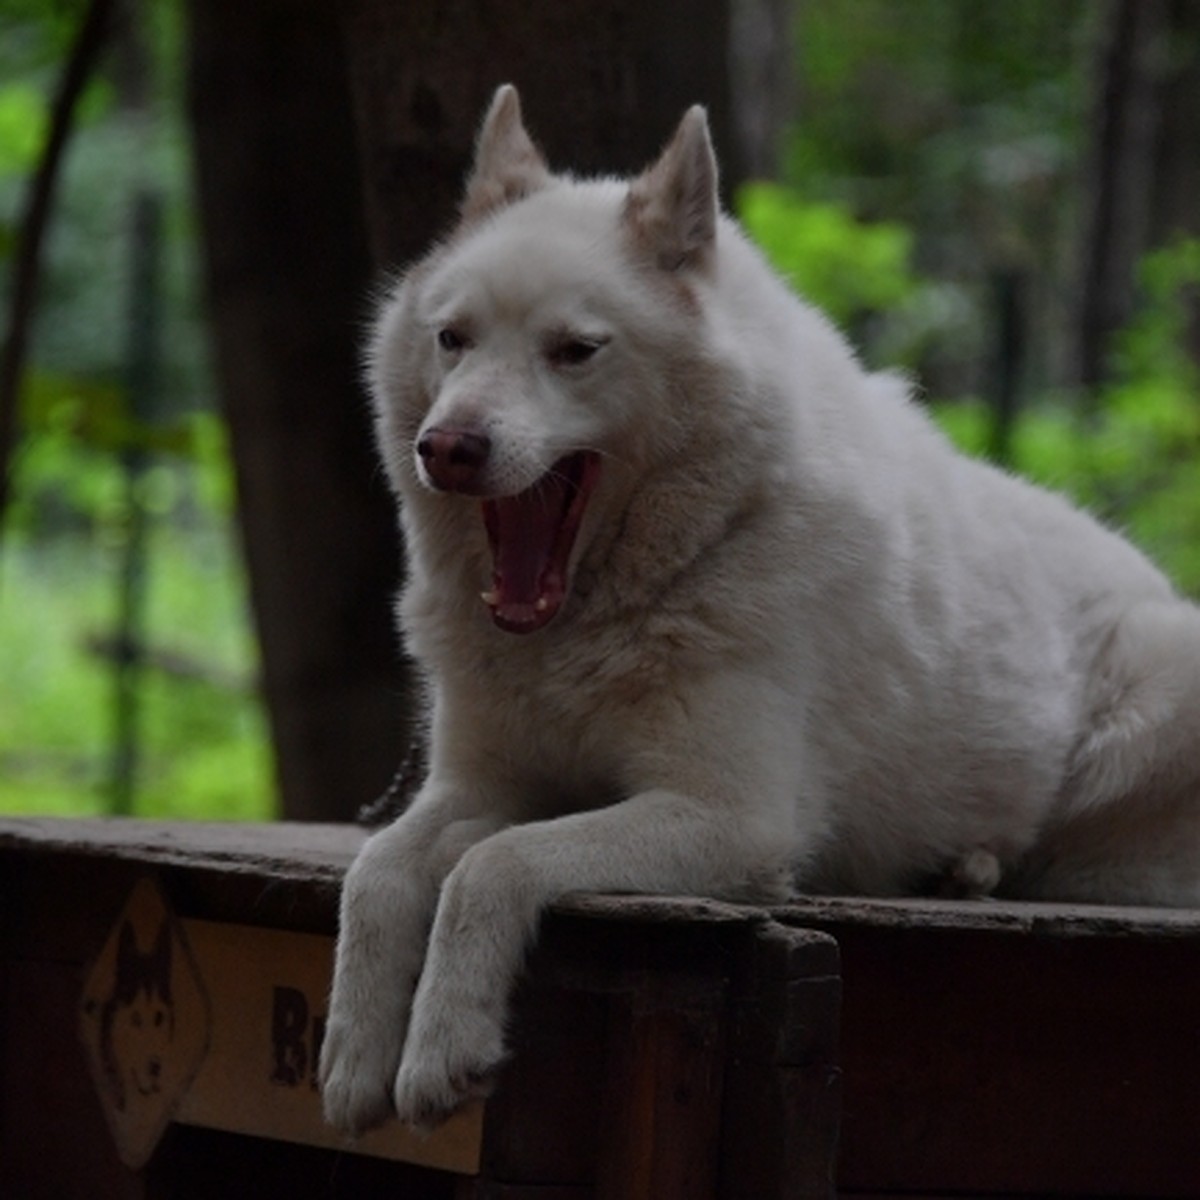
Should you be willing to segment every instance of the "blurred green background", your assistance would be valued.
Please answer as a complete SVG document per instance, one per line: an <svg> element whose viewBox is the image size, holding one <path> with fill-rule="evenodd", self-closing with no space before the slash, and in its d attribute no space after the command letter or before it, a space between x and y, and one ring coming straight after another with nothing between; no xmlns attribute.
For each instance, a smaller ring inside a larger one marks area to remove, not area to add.
<svg viewBox="0 0 1200 1200"><path fill-rule="evenodd" d="M1186 591L1200 596L1200 405L1194 337L1200 242L1177 234L1141 256L1135 306L1108 351L1102 378L1083 388L1069 364L1096 104L1100 4L1019 0L984 6L961 0L836 0L795 5L792 48L795 89L777 177L744 183L735 194L737 213L782 272L851 334L869 363L911 371L923 399L959 445L1070 494L1141 543ZM46 249L0 552L0 812L266 819L279 810L234 515L235 498L225 427L217 411L204 322L181 60L185 27L180 4L166 0L140 9L144 88L133 97L120 63L102 65L83 97ZM42 151L55 81L80 20L81 4L7 0L0 7L0 284L7 295L26 185ZM129 300L138 259L130 212L149 188L159 215L152 335ZM156 345L152 394L138 398L129 365L146 336ZM127 669L130 637L137 642L137 675Z"/></svg>
<svg viewBox="0 0 1200 1200"><path fill-rule="evenodd" d="M12 490L0 545L0 812L92 815L118 810L163 817L264 818L276 810L265 718L257 692L257 655L233 522L234 488L225 431L216 410L200 292L197 226L182 101L182 7L170 2L144 6L140 45L149 58L149 99L129 104L122 63L101 65L80 103L75 134L63 165L56 208L44 251L37 314L21 397L21 433L12 464ZM26 186L42 151L55 83L82 18L83 5L28 1L0 6L0 280L7 291ZM158 355L154 395L145 412L135 412L130 396L131 282L136 252L130 230L133 198L148 188L161 209L155 290ZM146 646L138 677L137 779L125 779L118 712L121 611L135 527L145 530L134 569L143 576L136 633Z"/></svg>

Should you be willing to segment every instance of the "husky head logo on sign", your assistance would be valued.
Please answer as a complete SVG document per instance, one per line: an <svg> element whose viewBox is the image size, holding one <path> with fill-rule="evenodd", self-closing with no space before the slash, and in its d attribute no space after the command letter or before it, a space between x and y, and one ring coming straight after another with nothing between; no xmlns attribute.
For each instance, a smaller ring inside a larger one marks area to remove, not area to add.
<svg viewBox="0 0 1200 1200"><path fill-rule="evenodd" d="M124 1112L132 1094L147 1097L160 1093L162 1086L163 1064L174 1033L174 1015L171 993L171 938L169 925L164 920L148 952L139 948L132 924L125 920L119 932L113 990L100 1008L100 1048L105 1078L117 1109Z"/></svg>
<svg viewBox="0 0 1200 1200"><path fill-rule="evenodd" d="M180 923L174 919L155 880L145 877L137 883L102 946L85 981L79 1012L79 1031L95 1087L122 1162L137 1170L148 1160L207 1054L212 1019L207 994Z"/></svg>

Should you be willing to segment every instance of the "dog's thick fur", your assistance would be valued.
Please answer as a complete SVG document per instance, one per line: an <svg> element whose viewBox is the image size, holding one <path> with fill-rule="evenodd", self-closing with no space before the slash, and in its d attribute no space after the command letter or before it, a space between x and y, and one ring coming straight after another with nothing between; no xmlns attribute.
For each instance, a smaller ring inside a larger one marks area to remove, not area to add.
<svg viewBox="0 0 1200 1200"><path fill-rule="evenodd" d="M399 612L409 648L428 676L432 713L429 778L407 813L368 842L348 875L321 1076L327 1117L344 1131L364 1130L394 1111L409 1124L430 1124L485 1087L504 1055L505 1003L544 905L572 889L623 890L773 901L799 890L902 894L935 877L1016 896L1177 905L1200 903L1200 616L1131 545L1057 498L953 452L892 376L866 374L835 329L787 291L717 205L716 170L703 110L691 109L658 162L633 182L552 176L523 128L516 92L503 88L486 116L458 229L402 279L382 306L369 356L381 451L399 498L410 569Z"/></svg>

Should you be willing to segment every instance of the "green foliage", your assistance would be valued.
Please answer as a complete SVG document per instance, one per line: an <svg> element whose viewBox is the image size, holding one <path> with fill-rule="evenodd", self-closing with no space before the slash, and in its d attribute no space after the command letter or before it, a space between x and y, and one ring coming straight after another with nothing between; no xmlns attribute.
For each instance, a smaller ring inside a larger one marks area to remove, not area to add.
<svg viewBox="0 0 1200 1200"><path fill-rule="evenodd" d="M138 815L264 816L274 809L264 717L254 691L256 657L230 525L234 491L222 423L211 413L196 271L186 136L182 116L181 4L172 0L142 7L160 95L149 118L129 119L104 75L89 87L67 159L42 281L31 368L22 399L24 428L0 574L0 812L103 812L111 751L112 661L96 647L112 636L120 558L130 536L130 501L120 459L133 449L151 456L137 486L152 527L143 701L145 737ZM783 185L750 184L736 198L740 216L781 273L865 345L871 361L915 367L935 393L957 395L976 388L994 276L1024 270L1045 295L1066 293L1063 247L1079 223L1073 205L1086 116L1083 41L1098 9L1082 0L1012 0L990 5L956 0L824 0L797 5L798 118L788 140ZM1144 272L1145 307L1116 349L1116 382L1086 405L1030 380L1039 400L1020 415L1012 445L1015 468L1074 497L1132 534L1189 590L1200 596L1200 381L1185 344L1185 296L1200 283L1200 243L1188 241L1149 259ZM84 0L6 0L0 15L0 294L27 179L42 145L53 84L85 7ZM150 181L166 203L162 306L161 404L152 421L134 420L125 389L130 193ZM982 453L991 440L992 416L981 403L937 404L937 417L961 446ZM1058 334L1042 309L1034 319L1047 344Z"/></svg>
<svg viewBox="0 0 1200 1200"><path fill-rule="evenodd" d="M1123 529L1156 559L1185 591L1200 596L1200 475L1195 466L1200 447L1200 373L1187 348L1188 299L1200 285L1200 240L1182 240L1147 257L1142 270L1143 304L1137 318L1117 341L1115 381L1088 407L1072 397L1050 395L1021 414L1012 436L1010 467L1037 482L1064 492L1105 520ZM918 344L923 312L947 299L945 290L920 279L910 266L912 237L900 224L856 222L843 207L805 202L785 186L756 182L740 190L736 205L743 224L779 272L803 295L847 327L871 313L890 327L889 361L905 361L904 343ZM969 452L984 457L993 441L993 414L983 403L960 400L935 404L936 416L954 441ZM946 328L946 319L936 317L923 326L927 335Z"/></svg>
<svg viewBox="0 0 1200 1200"><path fill-rule="evenodd" d="M807 201L786 185L760 181L742 185L734 201L739 220L776 270L803 296L851 334L867 361L893 367L915 367L934 339L946 337L960 325L962 305L953 287L920 277L913 268L914 237L912 231L899 222L857 220L844 205Z"/></svg>
<svg viewBox="0 0 1200 1200"><path fill-rule="evenodd" d="M78 134L64 163L54 225L45 247L37 317L32 332L32 359L35 369L52 377L112 384L124 378L127 358L132 235L131 200L138 189L152 184L163 200L164 214L159 277L161 344L159 415L165 417L205 405L211 385L207 364L184 130L176 120L164 118L145 127L111 114ZM0 210L6 197L15 213L18 187L0 180Z"/></svg>
<svg viewBox="0 0 1200 1200"><path fill-rule="evenodd" d="M1173 243L1146 256L1141 265L1140 279L1144 300L1140 313L1117 343L1117 371L1127 380L1157 380L1163 385L1195 395L1200 371L1187 346L1189 299L1193 308L1200 283L1200 238L1177 238Z"/></svg>
<svg viewBox="0 0 1200 1200"><path fill-rule="evenodd" d="M0 693L0 812L99 813L107 809L114 669L111 641L116 609L116 582L129 531L130 510L125 478L111 449L80 438L74 422L85 399L69 393L47 408L21 448L16 492L18 497L0 560L0 660L6 665ZM212 414L194 414L185 421L187 457L156 457L140 479L138 499L150 515L147 606L140 702L142 717L141 759L135 813L145 816L263 819L272 815L275 802L263 712L256 691L257 651L246 617L243 577L229 526L232 483L223 426Z"/></svg>
<svg viewBox="0 0 1200 1200"><path fill-rule="evenodd" d="M1147 259L1142 280L1144 307L1115 348L1113 382L1094 398L1056 393L1076 273L1080 160L1087 141L1097 9L1081 1L1010 0L1001 6L958 0L828 0L797 6L798 113L787 140L783 174L788 188L754 184L738 198L739 215L777 268L807 297L834 316L873 363L908 366L934 396L957 397L935 405L938 417L960 446L984 455L993 441L994 416L985 404L960 399L983 390L995 351L997 279L1016 278L1030 304L1020 386L1027 397L1012 437L1011 467L1071 496L1133 537L1187 590L1200 596L1200 380L1185 329L1200 277L1200 250L1196 242L1179 243Z"/></svg>
<svg viewBox="0 0 1200 1200"><path fill-rule="evenodd" d="M866 311L885 311L899 306L912 296L918 285L910 268L912 237L910 231L895 222L857 222L845 209L831 204L805 202L791 189L776 183L754 182L740 188L735 202L740 220L776 268L797 290L839 323L846 324Z"/></svg>
<svg viewBox="0 0 1200 1200"><path fill-rule="evenodd" d="M1144 302L1140 313L1118 341L1116 378L1087 410L1070 397L1053 397L1023 414L1012 437L1012 467L1033 480L1062 491L1125 532L1158 562L1185 592L1200 597L1200 473L1195 466L1200 449L1200 371L1186 349L1187 296L1200 284L1200 239L1184 240L1148 256L1143 265ZM983 404L956 402L936 405L937 418L954 441L969 452L982 455L989 443L992 417Z"/></svg>
<svg viewBox="0 0 1200 1200"><path fill-rule="evenodd" d="M51 69L56 67L71 45L87 7L87 0L5 0L0 12L0 76L7 76L16 70Z"/></svg>
<svg viewBox="0 0 1200 1200"><path fill-rule="evenodd" d="M32 371L23 392L23 435L13 464L13 495L6 518L6 528L27 538L52 538L63 533L88 533L104 541L112 540L112 530L122 527L126 503L122 456L135 450L148 458L137 498L152 516L170 521L194 520L199 512L205 520L226 521L233 513L234 492L224 425L214 413L203 411L186 413L166 421L138 421L129 411L127 392L115 385L85 377L65 378L50 372ZM196 494L189 504L182 503L183 479Z"/></svg>
<svg viewBox="0 0 1200 1200"><path fill-rule="evenodd" d="M21 430L0 563L0 812L100 813L107 809L111 774L118 591L136 504L150 522L139 698L141 729L135 812L143 816L266 817L274 811L275 799L265 719L255 684L257 657L232 525L233 485L224 427L208 406L211 386L200 305L187 142L182 113L182 6L172 1L142 7L156 87L149 109L122 110L112 55L84 95L63 167L52 228L46 245L29 364L22 392ZM81 0L8 0L0 14L0 295L10 266L16 221L45 137L50 97L85 7ZM162 334L152 417L135 418L128 393L132 199L146 187L158 192L164 212L156 319ZM143 463L132 489L123 464L133 455Z"/></svg>
<svg viewBox="0 0 1200 1200"><path fill-rule="evenodd" d="M1076 64L1075 46L1087 7L1081 0L1005 0L1004 4L981 5L965 0L826 0L798 6L796 35L801 112L789 139L786 176L810 195L820 194L851 203L855 207L922 222L965 200L962 184L1004 168L1004 173L1037 174L1071 156L1082 111L1083 77Z"/></svg>
<svg viewBox="0 0 1200 1200"><path fill-rule="evenodd" d="M150 561L145 665L139 694L143 721L135 815L262 819L272 815L275 802L262 712L254 690L255 652L245 623L239 571L227 537L214 528L182 529L164 524L157 527ZM114 582L121 546L115 525L107 540L64 535L49 543L10 537L3 558L4 605L0 606L0 655L6 667L0 693L0 813L98 814L107 810L111 750L110 727L114 682L112 654L105 650L113 626Z"/></svg>
<svg viewBox="0 0 1200 1200"><path fill-rule="evenodd" d="M210 388L198 278L188 142L182 107L180 4L171 2L145 6L155 74L162 82L155 104L135 115L121 109L113 83L103 70L84 91L61 170L52 224L43 250L37 312L32 329L31 359L35 372L89 386L121 379L127 352L132 196L137 189L152 187L162 199L164 211L159 317L164 348L162 391L164 408L175 413L205 405ZM4 294L17 225L29 179L41 153L52 92L84 7L80 3L48 5L30 0L0 14L0 295Z"/></svg>
<svg viewBox="0 0 1200 1200"><path fill-rule="evenodd" d="M1034 392L1055 384L1067 307L1061 300L1076 283L1072 256L1077 245L1080 166L1090 108L1089 38L1104 9L1081 0L1009 0L989 5L962 0L824 0L795 8L796 118L784 142L782 178L808 201L839 204L858 219L898 221L912 233L912 264L925 283L883 323L852 331L870 363L898 363L912 370L935 395L957 395L981 390L994 351L998 277L1019 279L1035 309L1025 327L1028 337L1022 383Z"/></svg>
<svg viewBox="0 0 1200 1200"><path fill-rule="evenodd" d="M0 176L26 173L33 166L44 140L47 114L44 100L40 92L27 81L19 80L0 87Z"/></svg>

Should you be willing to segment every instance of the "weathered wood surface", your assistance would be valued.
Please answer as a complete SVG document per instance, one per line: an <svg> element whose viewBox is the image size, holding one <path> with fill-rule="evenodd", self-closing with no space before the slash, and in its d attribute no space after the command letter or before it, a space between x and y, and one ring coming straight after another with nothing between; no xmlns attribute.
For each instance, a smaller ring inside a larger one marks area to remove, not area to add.
<svg viewBox="0 0 1200 1200"><path fill-rule="evenodd" d="M0 878L5 916L0 932L0 962L6 1018L0 1038L0 1181L24 1196L293 1196L401 1194L412 1200L506 1199L737 1200L830 1195L837 1122L837 948L830 937L779 923L763 910L704 901L580 897L549 913L514 1004L513 1057L482 1113L481 1142L462 1171L425 1169L405 1162L381 1165L356 1152L240 1136L230 1129L279 1129L282 1114L213 1114L222 1090L215 1073L270 1070L271 1039L232 1038L228 997L258 1013L285 987L306 993L305 1070L314 1060L324 991L305 968L293 978L289 946L310 945L325 965L331 952L339 879L365 835L349 827L198 825L127 821L0 821ZM86 984L102 999L112 984L92 984L102 947L111 946L134 887L153 879L193 946L216 1018L206 1061L187 1084L174 1119L219 1129L155 1125L145 1169L131 1171L118 1160L76 1033ZM232 948L268 945L238 972ZM304 1142L307 1117L285 1130L286 1136ZM256 1078L231 1093L245 1099L263 1082Z"/></svg>
<svg viewBox="0 0 1200 1200"><path fill-rule="evenodd" d="M483 1175L449 1185L441 1173L406 1168L411 1196L501 1197L548 1196L768 1196L780 1180L817 1180L834 1139L841 1093L840 1185L846 1194L1198 1196L1200 1182L1200 912L977 901L805 898L769 911L698 899L583 895L564 898L543 922L541 945L518 997L514 1059L488 1116ZM347 826L256 826L27 819L0 821L1 946L6 987L1 1162L41 1155L64 1171L82 1162L110 1195L154 1195L117 1172L71 1035L83 971L137 877L161 879L181 916L333 935L338 881L366 834ZM234 1136L180 1128L157 1157L146 1178L205 1177L207 1156L246 1151ZM299 1159L355 1180L391 1178L378 1163L310 1148L284 1151L253 1141L259 1195L268 1161L288 1177Z"/></svg>
<svg viewBox="0 0 1200 1200"><path fill-rule="evenodd" d="M299 823L186 822L121 819L64 819L31 817L0 819L0 848L109 857L152 865L253 872L264 876L337 884L368 834L354 825ZM794 925L851 926L875 929L971 930L1055 937L1134 936L1200 938L1200 910L983 900L887 899L805 896L770 911L771 915ZM607 895L572 895L557 904L557 911L583 917L660 920L680 916L693 920L744 921L747 907L706 899Z"/></svg>
<svg viewBox="0 0 1200 1200"><path fill-rule="evenodd" d="M1200 1188L1200 912L992 902L831 900L801 901L775 916L832 934L840 947L843 987L841 1063L844 1092L838 1181L847 1194L913 1193L923 1195L1197 1197Z"/></svg>
<svg viewBox="0 0 1200 1200"><path fill-rule="evenodd" d="M269 876L338 883L368 832L347 824L152 821L115 818L79 820L33 817L0 819L0 847L118 857L147 864L255 872ZM1200 910L1022 902L995 900L881 899L805 896L770 911L790 924L849 925L880 929L973 930L1061 937L1102 936L1200 937ZM706 920L745 920L745 906L694 898L580 895L567 897L557 907L560 912L583 916L659 919L677 915Z"/></svg>
<svg viewBox="0 0 1200 1200"><path fill-rule="evenodd" d="M1133 936L1159 938L1200 938L1200 910L1010 901L1006 900L874 899L851 897L802 897L773 912L790 923L823 926L849 926L881 930L972 931L1060 938Z"/></svg>
<svg viewBox="0 0 1200 1200"><path fill-rule="evenodd" d="M242 822L186 822L109 818L75 820L33 817L0 819L0 848L108 857L155 866L183 866L193 869L215 868L323 882L339 880L367 835L353 825L296 823L249 824Z"/></svg>

